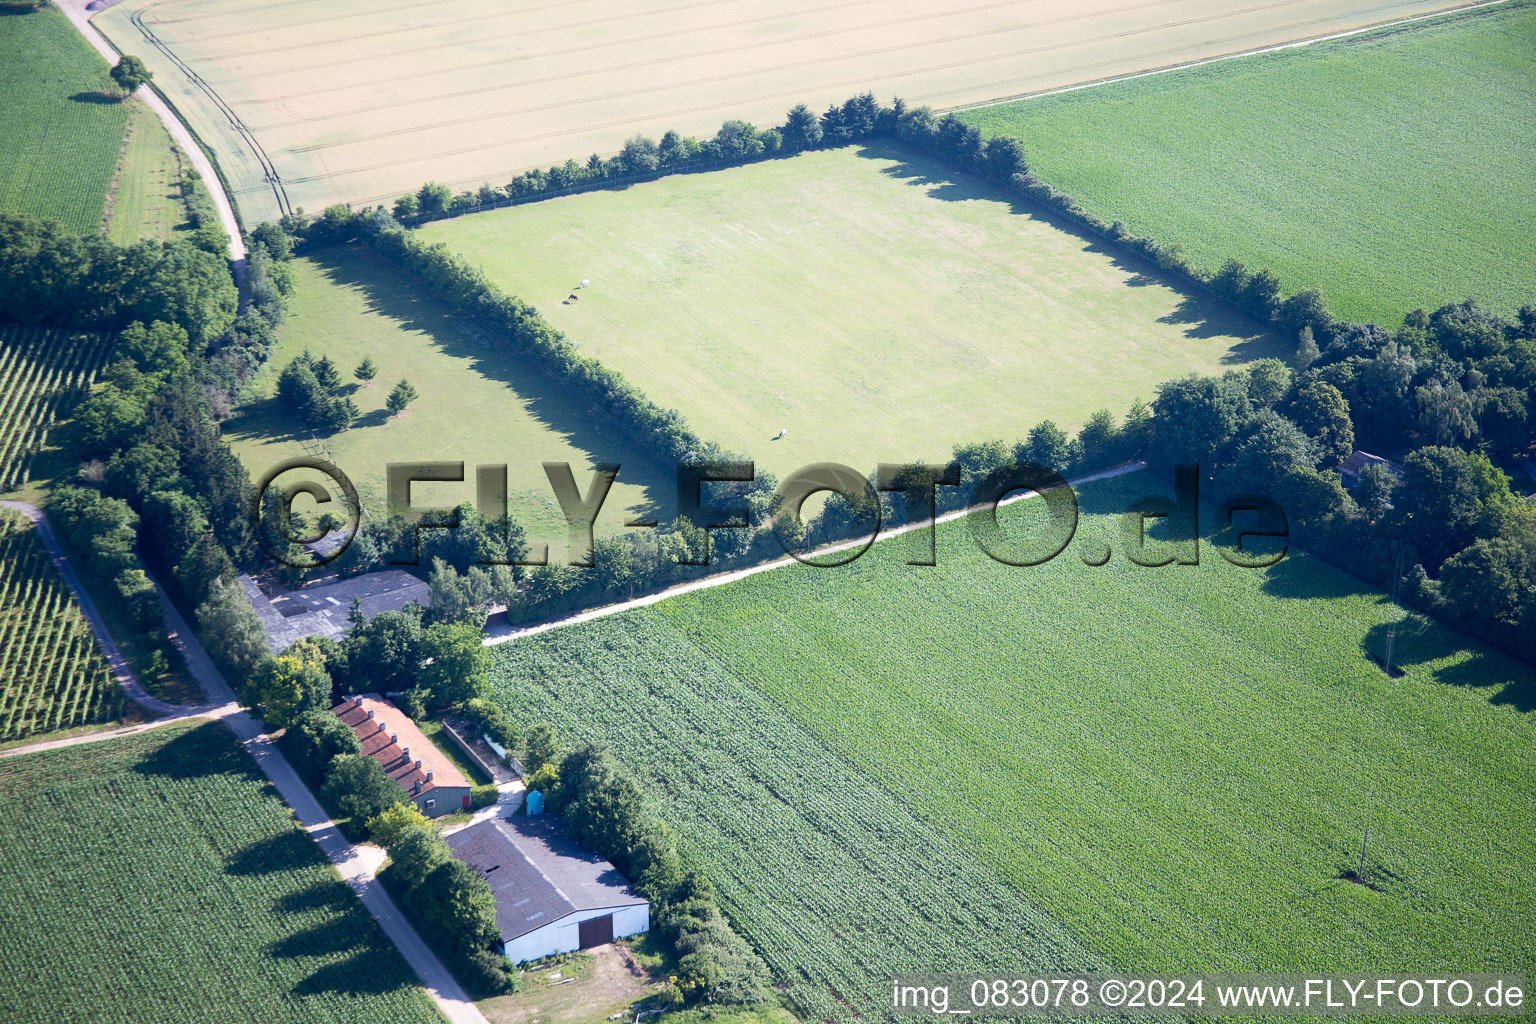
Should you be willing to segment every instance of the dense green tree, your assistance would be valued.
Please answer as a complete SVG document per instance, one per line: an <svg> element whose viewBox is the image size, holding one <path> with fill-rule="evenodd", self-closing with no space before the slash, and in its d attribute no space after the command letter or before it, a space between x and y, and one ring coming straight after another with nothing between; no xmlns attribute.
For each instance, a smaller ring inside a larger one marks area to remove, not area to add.
<svg viewBox="0 0 1536 1024"><path fill-rule="evenodd" d="M1252 411L1245 380L1230 376L1211 378L1191 375L1159 385L1153 407L1157 419L1159 436L1168 458L1176 463L1212 465L1224 451Z"/></svg>
<svg viewBox="0 0 1536 1024"><path fill-rule="evenodd" d="M363 822L406 798L404 789L388 775L375 759L365 755L348 753L336 756L328 767L322 793L327 802L345 816Z"/></svg>
<svg viewBox="0 0 1536 1024"><path fill-rule="evenodd" d="M818 147L822 140L822 126L817 116L805 103L798 103L788 112L785 123L780 130L784 147L793 153Z"/></svg>
<svg viewBox="0 0 1536 1024"><path fill-rule="evenodd" d="M284 753L297 770L311 786L319 785L324 779L328 768L334 758L343 754L361 754L361 747L353 730L328 709L315 709L298 714L283 733L282 742Z"/></svg>
<svg viewBox="0 0 1536 1024"><path fill-rule="evenodd" d="M1345 459L1354 451L1354 431L1348 404L1339 389L1319 379L1308 384L1298 391L1288 410L1290 418L1318 443L1319 463L1332 466Z"/></svg>
<svg viewBox="0 0 1536 1024"><path fill-rule="evenodd" d="M409 690L416 685L424 653L424 634L419 617L408 612L382 612L366 622L355 624L344 645L347 661L347 681L350 692L380 691L384 692Z"/></svg>
<svg viewBox="0 0 1536 1024"><path fill-rule="evenodd" d="M311 643L301 640L290 647L280 656L264 660L251 675L241 692L241 702L245 706L259 712L270 729L286 728L305 712L328 709L332 701L332 679L326 670L324 655Z"/></svg>
<svg viewBox="0 0 1536 1024"><path fill-rule="evenodd" d="M542 721L529 728L525 735L522 762L525 772L532 773L545 764L558 761L560 752L558 737L553 726Z"/></svg>
<svg viewBox="0 0 1536 1024"><path fill-rule="evenodd" d="M133 94L140 86L149 82L154 76L141 59L132 55L123 55L110 72L111 77L125 98Z"/></svg>
<svg viewBox="0 0 1536 1024"><path fill-rule="evenodd" d="M419 396L415 388L408 380L401 379L391 392L386 402L388 410L397 415L405 411L409 404Z"/></svg>
<svg viewBox="0 0 1536 1024"><path fill-rule="evenodd" d="M660 164L659 150L655 141L645 135L637 134L626 141L620 155L620 159L628 173L635 174L649 173L656 170Z"/></svg>
<svg viewBox="0 0 1536 1024"><path fill-rule="evenodd" d="M1084 468L1093 469L1103 468L1112 465L1120 459L1121 446L1120 429L1113 414L1108 409L1101 409L1093 414L1078 432L1077 443Z"/></svg>
<svg viewBox="0 0 1536 1024"><path fill-rule="evenodd" d="M196 610L200 638L231 683L239 687L269 654L265 633L260 620L239 586L227 584L222 580L215 580L210 587L208 597Z"/></svg>
<svg viewBox="0 0 1536 1024"><path fill-rule="evenodd" d="M377 374L377 366L369 356L365 356L354 370L353 375L365 387L369 386Z"/></svg>
<svg viewBox="0 0 1536 1024"><path fill-rule="evenodd" d="M435 214L445 212L452 197L452 191L448 186L434 182L428 182L421 187L416 195L417 207L422 214Z"/></svg>
<svg viewBox="0 0 1536 1024"><path fill-rule="evenodd" d="M418 889L437 868L451 859L451 854L446 844L429 825L402 828L389 849L392 866L390 870L406 891Z"/></svg>
<svg viewBox="0 0 1536 1024"><path fill-rule="evenodd" d="M428 661L419 674L420 683L431 691L433 701L440 707L460 704L482 694L488 685L489 653L482 644L483 632L481 625L460 621L437 623L427 628L423 633L422 654Z"/></svg>
<svg viewBox="0 0 1536 1024"><path fill-rule="evenodd" d="M463 861L451 858L433 869L421 886L410 895L422 921L436 933L447 937L460 952L467 953L486 949L501 938L496 923L495 901L487 880Z"/></svg>
<svg viewBox="0 0 1536 1024"><path fill-rule="evenodd" d="M1392 493L1397 483L1396 476L1382 463L1370 463L1363 467L1358 475L1354 496L1356 501L1368 517L1373 520L1378 520L1390 510L1392 502Z"/></svg>
<svg viewBox="0 0 1536 1024"><path fill-rule="evenodd" d="M1299 332L1297 349L1295 357L1298 369L1304 372L1317 362L1321 355L1319 348L1315 340L1314 332L1312 326L1303 326Z"/></svg>
<svg viewBox="0 0 1536 1024"><path fill-rule="evenodd" d="M1015 449L1014 458L1018 464L1032 464L1063 472L1078 458L1078 450L1063 430L1051 420L1044 420L1031 429L1025 441Z"/></svg>
<svg viewBox="0 0 1536 1024"><path fill-rule="evenodd" d="M1257 360L1248 366L1248 394L1255 408L1270 408L1286 395L1291 386L1292 374L1289 368L1280 360L1271 358Z"/></svg>
<svg viewBox="0 0 1536 1024"><path fill-rule="evenodd" d="M1477 420L1471 399L1458 380L1442 377L1436 377L1415 390L1415 398L1419 411L1419 425L1424 434L1437 445L1451 445L1468 440L1477 433Z"/></svg>
<svg viewBox="0 0 1536 1024"><path fill-rule="evenodd" d="M1261 411L1244 431L1236 446L1231 481L1238 490L1272 490L1290 468L1314 468L1318 457L1318 444L1292 421L1269 409Z"/></svg>

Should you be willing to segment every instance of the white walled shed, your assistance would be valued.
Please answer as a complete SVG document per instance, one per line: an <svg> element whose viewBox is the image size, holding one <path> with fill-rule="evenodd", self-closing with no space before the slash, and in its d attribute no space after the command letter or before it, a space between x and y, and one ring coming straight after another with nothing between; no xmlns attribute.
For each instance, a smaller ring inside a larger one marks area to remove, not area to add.
<svg viewBox="0 0 1536 1024"><path fill-rule="evenodd" d="M554 954L588 948L649 930L649 903L632 892L616 868L565 836L557 817L518 817L483 821L446 837L453 854L485 877L495 897L497 923L506 955L518 963Z"/></svg>

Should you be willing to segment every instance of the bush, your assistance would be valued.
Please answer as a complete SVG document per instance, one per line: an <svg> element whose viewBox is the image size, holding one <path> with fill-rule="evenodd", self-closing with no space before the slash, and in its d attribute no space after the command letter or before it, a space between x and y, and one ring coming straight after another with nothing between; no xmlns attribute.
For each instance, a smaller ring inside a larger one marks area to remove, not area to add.
<svg viewBox="0 0 1536 1024"><path fill-rule="evenodd" d="M478 809L493 805L499 800L500 794L495 784L486 784L473 787L471 796L473 809Z"/></svg>
<svg viewBox="0 0 1536 1024"><path fill-rule="evenodd" d="M375 817L406 798L406 793L383 769L373 758L358 754L343 754L334 758L327 772L321 795L344 816L362 821Z"/></svg>

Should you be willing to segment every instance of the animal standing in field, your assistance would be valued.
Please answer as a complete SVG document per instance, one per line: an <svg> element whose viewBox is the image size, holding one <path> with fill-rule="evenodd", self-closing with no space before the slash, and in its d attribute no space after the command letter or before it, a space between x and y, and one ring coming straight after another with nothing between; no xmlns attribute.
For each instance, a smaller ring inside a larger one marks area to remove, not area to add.
<svg viewBox="0 0 1536 1024"><path fill-rule="evenodd" d="M787 435L787 428L781 428L780 432L771 440L775 441L779 440L783 438Z"/></svg>
<svg viewBox="0 0 1536 1024"><path fill-rule="evenodd" d="M577 302L579 297L573 293L569 295L566 301L567 304Z"/></svg>

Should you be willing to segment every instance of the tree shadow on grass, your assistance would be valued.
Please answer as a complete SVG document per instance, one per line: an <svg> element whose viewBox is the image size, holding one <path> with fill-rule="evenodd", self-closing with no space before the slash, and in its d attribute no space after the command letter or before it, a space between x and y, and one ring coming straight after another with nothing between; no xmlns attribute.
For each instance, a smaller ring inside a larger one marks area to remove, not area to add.
<svg viewBox="0 0 1536 1024"><path fill-rule="evenodd" d="M116 105L123 102L122 97L113 95L97 90L91 90L74 93L68 98L76 102L95 105Z"/></svg>
<svg viewBox="0 0 1536 1024"><path fill-rule="evenodd" d="M982 200L1007 203L1011 213L1045 222L1081 241L1083 251L1108 258L1115 268L1129 275L1124 282L1128 287L1164 286L1184 296L1175 311L1159 321L1185 326L1185 336L1199 339L1238 338L1224 362L1244 362L1263 357L1287 358L1291 353L1280 338L1265 327L1205 295L1195 293L1189 284L1162 269L1156 263L1111 243L1050 208L970 176L893 140L876 140L858 144L857 156L886 163L880 173L925 190L931 198L952 202Z"/></svg>
<svg viewBox="0 0 1536 1024"><path fill-rule="evenodd" d="M1536 711L1536 669L1476 644L1472 639L1421 614L1411 614L1398 623L1392 642L1392 666L1427 668L1433 679L1441 684L1489 691L1488 699L1491 704L1511 707L1522 714ZM1362 641L1362 651L1379 665L1384 657L1391 625L1383 623L1371 628ZM1442 667L1430 669L1430 663L1450 659L1458 655L1462 657Z"/></svg>
<svg viewBox="0 0 1536 1024"><path fill-rule="evenodd" d="M401 330L422 332L443 354L468 361L474 372L506 386L546 430L588 455L592 462L620 462L622 479L643 486L647 504L636 513L644 517L670 518L675 501L670 471L567 388L514 352L509 346L478 323L460 315L430 295L408 275L381 260L363 245L332 246L307 255L337 287L356 289L366 296L369 311L395 321ZM508 453L488 451L477 456L487 462L502 461ZM376 424L372 412L351 429L365 429Z"/></svg>
<svg viewBox="0 0 1536 1024"><path fill-rule="evenodd" d="M152 750L134 765L134 770L142 775L184 780L224 774L254 778L261 777L254 764L224 728L217 723L209 722L181 734Z"/></svg>
<svg viewBox="0 0 1536 1024"><path fill-rule="evenodd" d="M1259 571L1264 572L1263 592L1271 596L1287 599L1336 599L1364 595L1381 595L1380 590L1374 586L1312 557L1299 557L1300 552L1293 546L1288 554L1273 566Z"/></svg>
<svg viewBox="0 0 1536 1024"><path fill-rule="evenodd" d="M275 901L276 908L285 913L301 914L323 909L340 912L352 906L352 892L337 881L331 880L317 883L284 895Z"/></svg>
<svg viewBox="0 0 1536 1024"><path fill-rule="evenodd" d="M326 957L356 949L366 932L361 928L359 918L351 914L331 915L322 922L273 942L267 948L267 952L274 957L289 959L305 957Z"/></svg>
<svg viewBox="0 0 1536 1024"><path fill-rule="evenodd" d="M295 995L316 995L329 992L357 996L381 995L409 986L412 982L397 954L391 949L375 947L357 952L345 960L327 964L312 973L292 989Z"/></svg>
<svg viewBox="0 0 1536 1024"><path fill-rule="evenodd" d="M228 874L245 876L290 872L328 863L310 836L295 828L289 828L278 834L248 845L226 859L225 870Z"/></svg>

